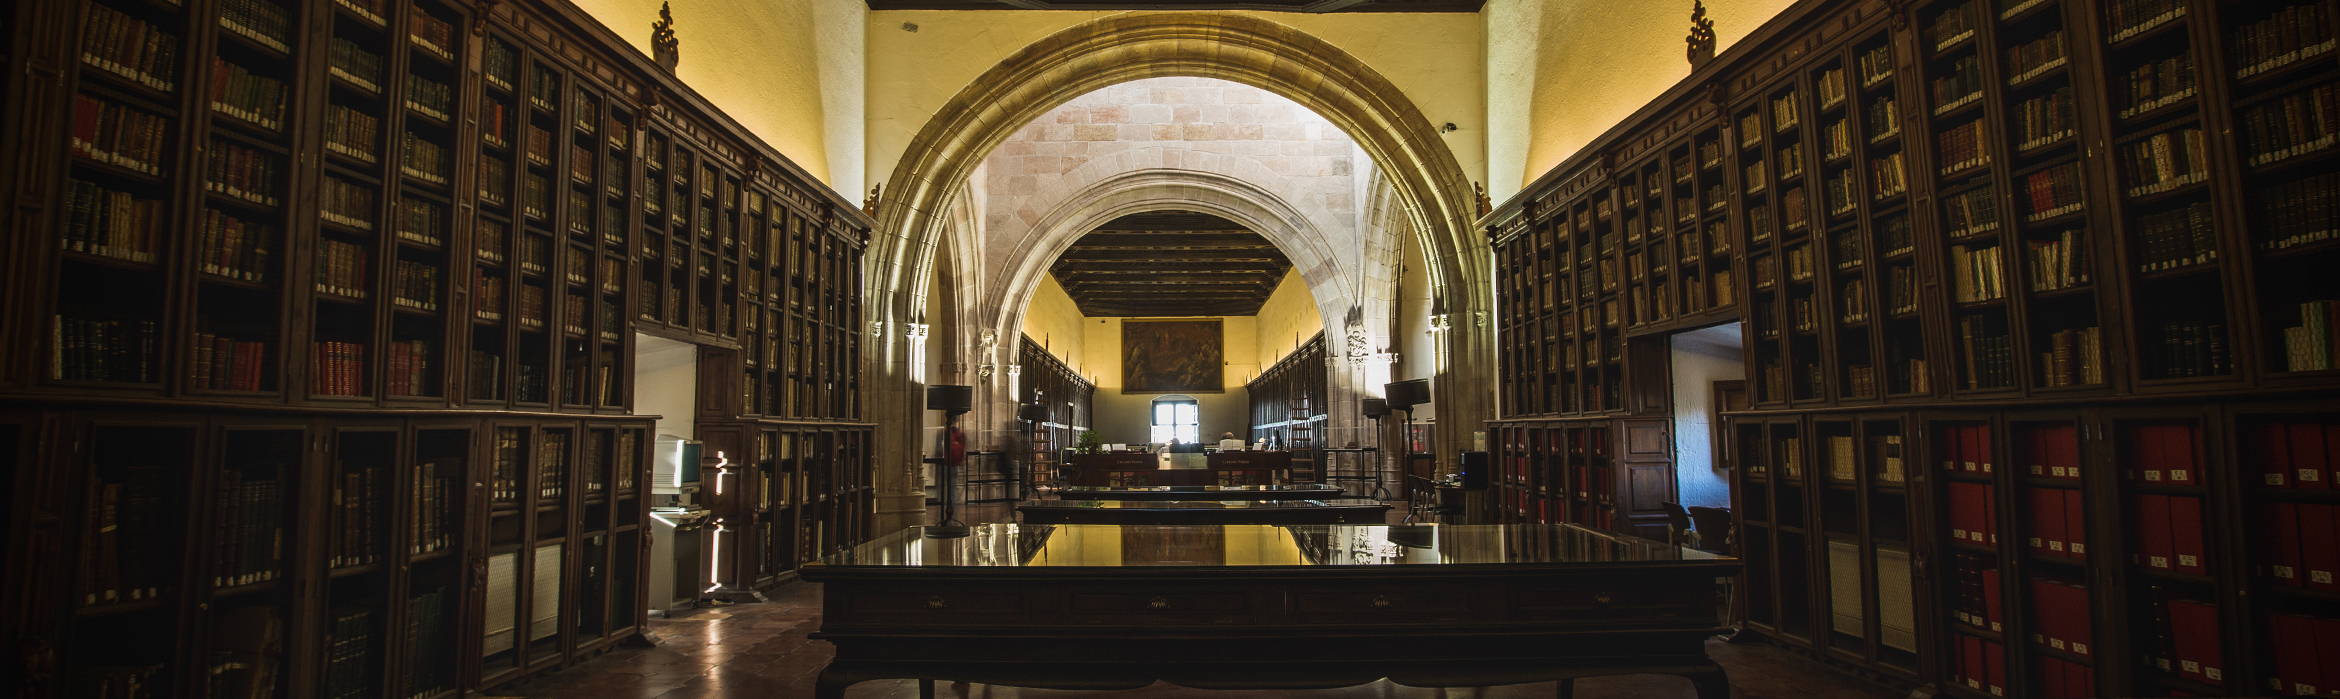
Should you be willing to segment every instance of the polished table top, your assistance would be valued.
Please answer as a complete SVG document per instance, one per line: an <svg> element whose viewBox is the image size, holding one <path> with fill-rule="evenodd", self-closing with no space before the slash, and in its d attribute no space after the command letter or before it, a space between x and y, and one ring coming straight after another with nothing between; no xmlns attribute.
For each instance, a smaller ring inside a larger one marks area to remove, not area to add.
<svg viewBox="0 0 2340 699"><path fill-rule="evenodd" d="M1244 500L1209 500L1205 499L1154 501L1106 500L1067 500L1035 500L1022 502L1016 508L1020 510L1095 510L1108 509L1162 511L1189 510L1267 510L1314 509L1352 507L1388 509L1388 505L1369 499L1320 499L1264 501Z"/></svg>
<svg viewBox="0 0 2340 699"><path fill-rule="evenodd" d="M810 570L958 567L969 568L1056 568L1151 566L1173 567L1458 566L1646 564L1673 561L1730 561L1725 557L1640 538L1560 524L1467 525L1234 525L1212 526L1125 525L1031 525L998 523L974 526L967 537L927 538L923 528L911 527L805 565Z"/></svg>
<svg viewBox="0 0 2340 699"><path fill-rule="evenodd" d="M1067 500L1200 500L1205 501L1258 500L1309 500L1342 497L1343 492L1340 488L1324 485L1309 484L1305 485L1189 486L1148 486L1114 487L1070 486L1060 490L1059 495Z"/></svg>

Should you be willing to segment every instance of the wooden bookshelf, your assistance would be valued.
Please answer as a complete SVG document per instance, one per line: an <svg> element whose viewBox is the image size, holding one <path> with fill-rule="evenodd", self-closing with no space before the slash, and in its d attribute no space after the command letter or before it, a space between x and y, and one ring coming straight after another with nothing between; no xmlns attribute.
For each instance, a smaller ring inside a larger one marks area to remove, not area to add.
<svg viewBox="0 0 2340 699"><path fill-rule="evenodd" d="M1032 487L1057 481L1062 477L1063 453L1077 446L1079 435L1093 426L1094 385L1027 335L1020 335L1016 380L1018 405L1027 405L1044 396L1050 416L1039 425L1035 442L1029 450L1027 473Z"/></svg>
<svg viewBox="0 0 2340 699"><path fill-rule="evenodd" d="M1290 478L1296 481L1323 482L1326 455L1321 449L1338 445L1326 444L1329 407L1326 382L1329 371L1326 338L1320 331L1245 385L1251 422L1249 435L1237 435L1248 444L1265 437L1270 447L1293 451ZM1217 441L1206 433L1201 440L1208 445Z"/></svg>
<svg viewBox="0 0 2340 699"><path fill-rule="evenodd" d="M2301 474L2330 479L2327 459L2333 383L2330 287L2316 273L2333 262L2329 125L2299 115L2333 108L2332 2L1941 0L1906 4L1806 2L1776 18L1537 181L1486 219L1496 249L1501 471L1499 516L1556 521L1573 513L1541 504L1548 465L1575 458L1540 425L1623 423L1665 390L1665 376L1637 372L1635 341L1739 320L1752 407L1726 414L1748 627L1782 646L1936 693L1976 697L2239 695L2292 692L2283 679L2335 661L2282 642L2340 611L2306 576L2327 501ZM1623 221L1623 356L1607 351L1610 249L1601 242L1612 221ZM2199 543L2182 571L2171 537Z"/></svg>
<svg viewBox="0 0 2340 699"><path fill-rule="evenodd" d="M874 427L869 424L788 422L775 419L701 419L698 433L708 454L720 453L725 465L713 474L725 479L721 493L708 489L707 505L716 512L719 550L733 552L715 559L717 595L739 601L757 601L756 592L793 579L799 565L860 544L870 538L875 495L869 468Z"/></svg>
<svg viewBox="0 0 2340 699"><path fill-rule="evenodd" d="M41 571L0 591L18 608L52 611L0 623L11 643L51 649L47 683L27 685L27 697L82 695L96 682L144 682L159 696L243 695L256 682L278 696L458 697L575 662L639 634L643 624L650 419L631 415L634 333L648 332L755 359L727 364L721 417L752 420L784 447L738 451L762 473L820 474L815 507L761 510L752 583L866 536L870 515L869 426L860 423L861 255L870 219L567 2L473 3L457 0L40 0L0 12L6 64L57 66L34 80L9 72L0 153L20 202L9 220L11 313L0 316L0 386L12 479L10 569ZM684 315L641 313L676 297Z"/></svg>

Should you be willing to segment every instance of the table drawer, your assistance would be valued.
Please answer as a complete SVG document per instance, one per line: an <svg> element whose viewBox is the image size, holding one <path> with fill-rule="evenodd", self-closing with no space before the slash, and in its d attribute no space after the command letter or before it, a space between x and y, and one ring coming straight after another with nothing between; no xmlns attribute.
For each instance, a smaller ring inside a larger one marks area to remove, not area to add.
<svg viewBox="0 0 2340 699"><path fill-rule="evenodd" d="M1510 606L1515 613L1530 619L1565 618L1588 619L1635 618L1645 619L1686 620L1695 618L1714 619L1713 592L1686 589L1621 586L1588 586L1581 587L1521 589L1514 591Z"/></svg>
<svg viewBox="0 0 2340 699"><path fill-rule="evenodd" d="M937 590L933 591L858 591L847 593L845 612L890 615L910 613L944 616L968 614L1016 613L1023 611L1020 595L1009 593L969 593Z"/></svg>

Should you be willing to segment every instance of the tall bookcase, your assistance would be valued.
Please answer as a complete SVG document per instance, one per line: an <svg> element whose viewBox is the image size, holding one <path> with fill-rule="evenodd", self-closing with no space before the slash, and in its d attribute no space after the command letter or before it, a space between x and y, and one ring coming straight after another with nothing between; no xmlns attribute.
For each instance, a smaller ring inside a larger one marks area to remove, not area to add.
<svg viewBox="0 0 2340 699"><path fill-rule="evenodd" d="M1034 429L1035 440L1028 450L1029 456L1027 472L1032 486L1053 482L1061 476L1063 451L1077 446L1080 433L1090 430L1094 416L1093 410L1095 386L1027 335L1020 335L1016 395L1019 404L1029 404L1044 396L1049 417Z"/></svg>
<svg viewBox="0 0 2340 699"><path fill-rule="evenodd" d="M1892 680L1964 697L2201 696L2329 692L2340 655L2304 639L2339 630L2340 602L2318 567L2334 567L2331 507L2334 291L2316 275L2335 261L2332 161L2340 120L2333 2L1942 0L1915 3L1811 2L1789 9L1539 180L1486 220L1496 247L1501 408L1497 517L1573 520L1570 482L1576 433L1662 413L1664 374L1638 371L1639 348L1680 330L1740 320L1751 408L1726 414L1748 628L1772 641Z"/></svg>
<svg viewBox="0 0 2340 699"><path fill-rule="evenodd" d="M755 358L734 366L720 393L744 404L724 417L785 416L814 424L768 430L739 454L772 484L796 473L814 506L749 512L772 526L741 528L769 554L746 558L758 575L867 537L869 426L860 423L861 258L869 219L567 2L473 3L466 0L36 0L0 10L6 98L0 150L13 200L0 326L9 535L7 604L38 612L0 620L0 636L29 652L28 676L9 675L27 696L62 697L137 690L158 696L458 696L568 665L640 635L651 420L631 415L634 334L653 333ZM675 297L683 314L646 312Z"/></svg>
<svg viewBox="0 0 2340 699"><path fill-rule="evenodd" d="M1326 338L1321 331L1246 384L1251 426L1251 435L1240 435L1247 443L1265 437L1271 446L1292 450L1293 480L1323 481L1325 457L1322 448L1333 445L1324 444L1329 404L1325 399L1329 374ZM1202 441L1209 443L1216 441L1206 434Z"/></svg>

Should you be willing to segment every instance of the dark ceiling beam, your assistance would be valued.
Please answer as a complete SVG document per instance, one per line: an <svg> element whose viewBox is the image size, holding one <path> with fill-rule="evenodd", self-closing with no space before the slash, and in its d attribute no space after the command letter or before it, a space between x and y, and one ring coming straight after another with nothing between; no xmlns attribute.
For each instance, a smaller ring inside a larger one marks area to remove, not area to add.
<svg viewBox="0 0 2340 699"><path fill-rule="evenodd" d="M1082 261L1086 260L1115 261L1158 260L1170 262L1214 260L1232 262L1270 262L1289 266L1289 261L1279 254L1263 255L1257 251L1204 249L1200 250L1123 250L1095 251L1077 254L1069 253L1059 258L1060 261Z"/></svg>
<svg viewBox="0 0 2340 699"><path fill-rule="evenodd" d="M1101 270L1103 274L1162 274L1167 271L1212 271L1216 274L1270 274L1281 277L1290 264L1275 264L1272 259L1263 259L1259 262L1223 262L1219 259L1165 259L1161 262L1123 262L1119 259L1065 259L1055 261L1055 274L1065 274L1069 271L1079 271L1083 274Z"/></svg>
<svg viewBox="0 0 2340 699"><path fill-rule="evenodd" d="M1302 7L1301 11L1309 13L1323 13L1336 12L1372 2L1372 0L1318 0Z"/></svg>
<svg viewBox="0 0 2340 699"><path fill-rule="evenodd" d="M1072 279L1058 279L1061 285L1079 284L1088 285L1110 284L1121 285L1151 285L1204 284L1219 285L1238 284L1247 286L1270 287L1275 282L1257 274L1240 277L1225 275L1195 274L1158 274L1139 276L1085 276Z"/></svg>

